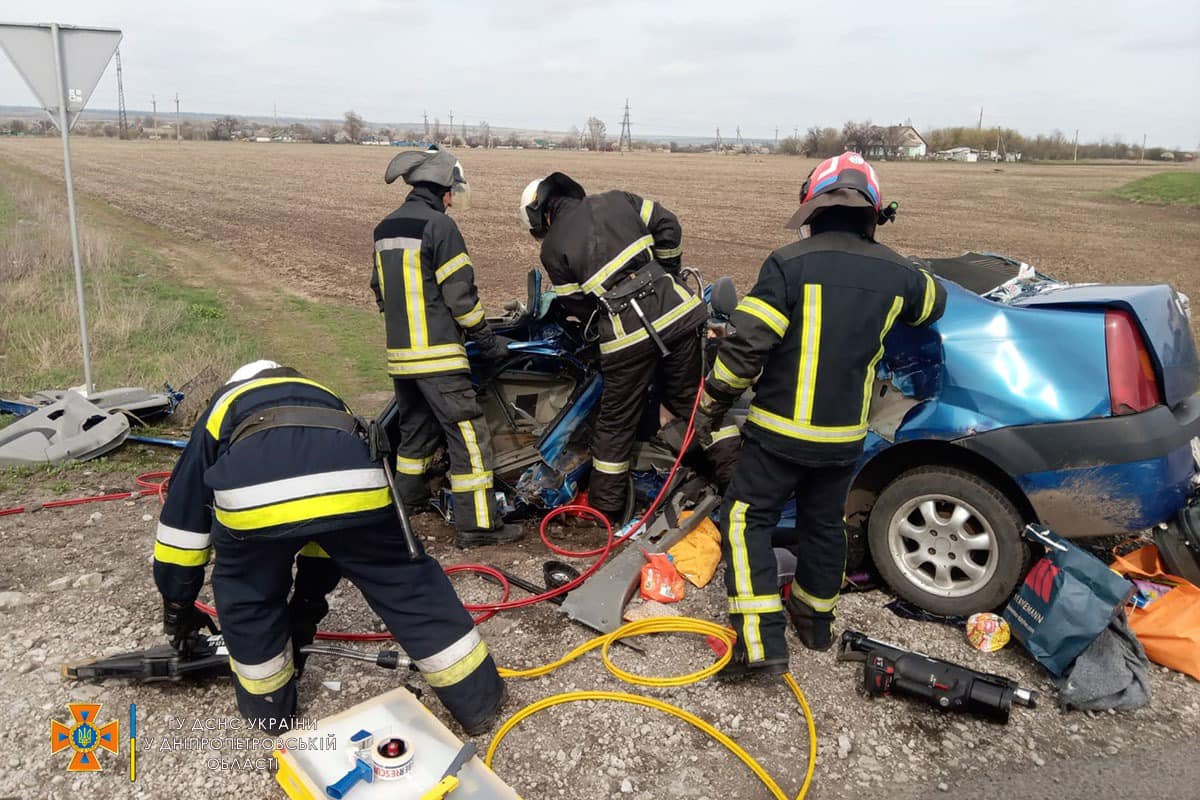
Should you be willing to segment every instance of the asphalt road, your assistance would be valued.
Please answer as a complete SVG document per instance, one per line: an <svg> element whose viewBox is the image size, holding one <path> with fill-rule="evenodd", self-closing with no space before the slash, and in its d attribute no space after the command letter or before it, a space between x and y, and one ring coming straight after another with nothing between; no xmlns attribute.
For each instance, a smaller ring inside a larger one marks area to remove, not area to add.
<svg viewBox="0 0 1200 800"><path fill-rule="evenodd" d="M1200 797L1200 731L1186 731L1182 740L1146 742L1144 747L1128 748L1114 756L1050 760L1041 768L1030 762L1025 770L992 770L998 774L989 774L985 764L968 779L945 784L946 788L926 788L910 794L893 795L894 800L945 797L970 798L1019 798L1026 800L1105 800L1111 798L1175 798L1183 800Z"/></svg>

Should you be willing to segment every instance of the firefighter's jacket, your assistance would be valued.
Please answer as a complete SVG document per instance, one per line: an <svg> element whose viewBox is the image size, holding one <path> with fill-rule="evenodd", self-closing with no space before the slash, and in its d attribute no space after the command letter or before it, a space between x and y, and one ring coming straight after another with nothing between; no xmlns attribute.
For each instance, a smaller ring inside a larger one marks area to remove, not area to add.
<svg viewBox="0 0 1200 800"><path fill-rule="evenodd" d="M764 262L757 282L731 315L736 333L723 340L706 385L705 406L715 399L728 401L754 384L754 396L743 432L770 451L793 462L814 465L851 463L860 456L866 434L876 368L884 353L884 339L896 321L916 327L929 324L941 317L946 300L945 290L930 273L918 268L889 248L851 231L826 231L776 250Z"/></svg>
<svg viewBox="0 0 1200 800"><path fill-rule="evenodd" d="M700 301L677 280L681 262L681 228L675 215L658 203L627 192L615 190L587 196L581 200L561 198L552 206L550 229L541 247L541 259L557 295L584 321L597 309L601 361L619 357L641 357L657 353L648 333L632 306L611 315L604 307L603 297L635 272L654 261L662 267L663 274L654 281L652 294L638 300L643 313L660 337L666 340L676 333L703 323L706 314Z"/></svg>
<svg viewBox="0 0 1200 800"><path fill-rule="evenodd" d="M287 426L248 433L231 445L230 438L243 422L270 408L299 406L348 411L336 394L290 369L280 368L223 388L200 419L171 475L157 528L154 555L154 575L165 600L187 604L195 599L204 580L204 566L209 561L211 532L221 528L238 539L308 537L354 526L378 524L395 519L389 487L379 462L371 462L368 445L357 435L332 428Z"/></svg>
<svg viewBox="0 0 1200 800"><path fill-rule="evenodd" d="M473 268L463 238L454 220L446 214L440 197L424 186L414 187L403 204L377 225L374 231L375 262L370 283L385 319L389 375L397 379L458 373L468 374L470 370L464 345L464 332L469 339L491 335L475 284Z"/></svg>

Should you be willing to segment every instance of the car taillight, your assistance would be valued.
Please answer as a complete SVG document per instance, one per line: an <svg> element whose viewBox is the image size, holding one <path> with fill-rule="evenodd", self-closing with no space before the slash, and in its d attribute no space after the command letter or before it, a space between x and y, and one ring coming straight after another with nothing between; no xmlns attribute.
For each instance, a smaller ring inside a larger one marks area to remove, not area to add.
<svg viewBox="0 0 1200 800"><path fill-rule="evenodd" d="M1108 310L1105 315L1105 336L1111 407L1112 415L1123 415L1144 411L1162 402L1152 360L1138 328L1128 312L1119 310Z"/></svg>

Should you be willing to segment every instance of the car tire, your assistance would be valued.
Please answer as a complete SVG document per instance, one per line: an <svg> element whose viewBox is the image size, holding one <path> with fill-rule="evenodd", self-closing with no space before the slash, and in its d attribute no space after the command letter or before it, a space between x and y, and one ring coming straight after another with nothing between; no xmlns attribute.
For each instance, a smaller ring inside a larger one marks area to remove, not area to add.
<svg viewBox="0 0 1200 800"><path fill-rule="evenodd" d="M868 526L868 543L879 573L898 596L932 613L948 616L962 616L995 609L1008 600L1028 566L1031 551L1021 535L1025 521L1009 498L987 481L965 470L931 465L906 471L885 487L871 511Z"/></svg>

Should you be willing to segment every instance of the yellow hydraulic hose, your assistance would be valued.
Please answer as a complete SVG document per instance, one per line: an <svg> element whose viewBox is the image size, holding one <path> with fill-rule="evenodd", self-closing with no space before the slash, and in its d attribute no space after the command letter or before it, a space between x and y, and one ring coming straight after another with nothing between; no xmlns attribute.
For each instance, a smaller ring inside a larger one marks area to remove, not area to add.
<svg viewBox="0 0 1200 800"><path fill-rule="evenodd" d="M596 637L575 648L559 660L543 666L524 670L499 669L504 678L529 678L542 676L599 647L604 665L613 675L630 684L654 687L675 687L697 682L715 674L730 661L735 635L732 630L712 622L686 617L658 617L627 623L611 633ZM621 669L612 662L609 652L612 644L618 640L652 633L684 633L715 637L727 643L727 651L716 662L698 671L680 676L654 677L640 676ZM653 698L621 692L581 691L554 695L530 704L505 721L488 747L484 761L490 767L501 742L510 731L529 716L556 705L589 700L621 702L651 708L671 715L688 723L725 747L750 769L776 800L788 800L788 796L758 762L737 743L705 720L681 708ZM807 795L814 773L817 750L817 734L812 714L802 690L790 674L784 674L783 679L795 696L807 724L809 751L806 774L796 800L802 800Z"/></svg>

